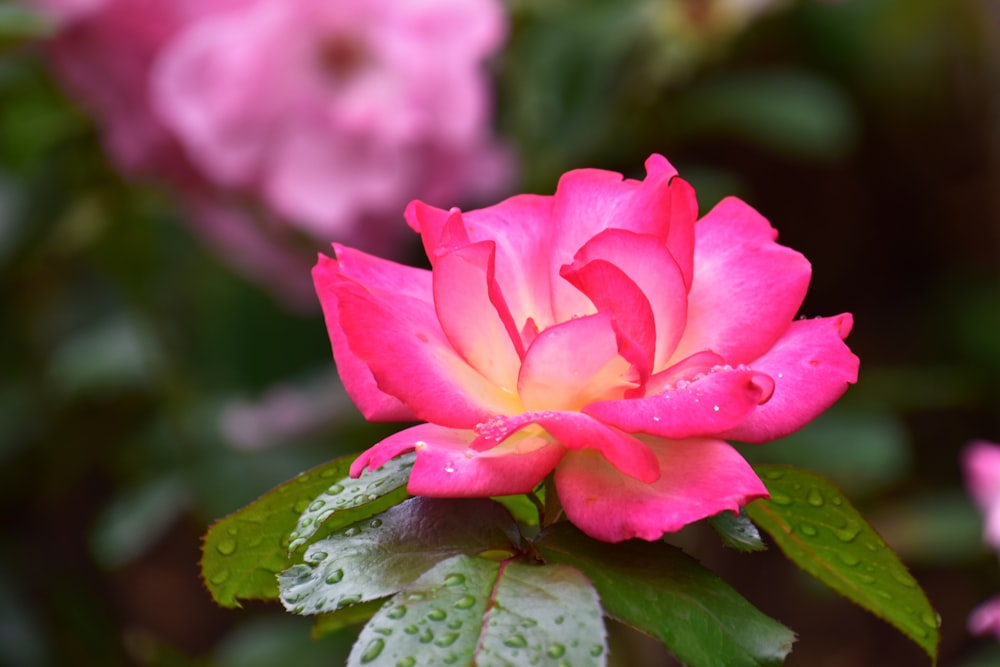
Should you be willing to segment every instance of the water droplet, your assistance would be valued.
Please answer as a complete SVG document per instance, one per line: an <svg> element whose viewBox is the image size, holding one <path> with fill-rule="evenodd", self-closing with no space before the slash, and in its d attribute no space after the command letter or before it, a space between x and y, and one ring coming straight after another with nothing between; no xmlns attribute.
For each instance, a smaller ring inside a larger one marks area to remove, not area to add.
<svg viewBox="0 0 1000 667"><path fill-rule="evenodd" d="M774 470L769 470L764 472L764 478L771 480L776 480L780 479L784 477L784 473L780 471Z"/></svg>
<svg viewBox="0 0 1000 667"><path fill-rule="evenodd" d="M407 607L404 605L398 605L387 612L386 616L390 619L396 620L400 619L406 615L407 611Z"/></svg>
<svg viewBox="0 0 1000 667"><path fill-rule="evenodd" d="M416 663L416 658L409 656L404 658L397 662L396 667L413 667Z"/></svg>
<svg viewBox="0 0 1000 667"><path fill-rule="evenodd" d="M318 564L327 559L328 553L321 550L310 552L304 560L309 563L314 564Z"/></svg>
<svg viewBox="0 0 1000 667"><path fill-rule="evenodd" d="M521 623L521 627L528 629L535 627L539 623L533 619L529 618L525 618Z"/></svg>
<svg viewBox="0 0 1000 667"><path fill-rule="evenodd" d="M590 651L590 656L597 657L603 654L604 650L604 645L594 645Z"/></svg>
<svg viewBox="0 0 1000 667"><path fill-rule="evenodd" d="M910 576L906 574L901 572L893 571L892 575L896 582L904 587L909 588L916 588L917 586L914 580Z"/></svg>
<svg viewBox="0 0 1000 667"><path fill-rule="evenodd" d="M857 577L862 583L867 584L871 584L877 581L875 577L869 574L862 573L857 575Z"/></svg>
<svg viewBox="0 0 1000 667"><path fill-rule="evenodd" d="M444 471L447 473L451 473L455 472L454 462L448 462L445 464Z"/></svg>
<svg viewBox="0 0 1000 667"><path fill-rule="evenodd" d="M512 648L524 648L528 646L527 640L521 634L514 634L507 637L503 642L505 646Z"/></svg>
<svg viewBox="0 0 1000 667"><path fill-rule="evenodd" d="M336 469L329 469L321 472L319 476L323 479L327 479L333 477L339 473Z"/></svg>
<svg viewBox="0 0 1000 667"><path fill-rule="evenodd" d="M844 528L838 529L834 529L834 533L838 540L847 543L852 542L857 537L861 530L860 526L850 521Z"/></svg>
<svg viewBox="0 0 1000 667"><path fill-rule="evenodd" d="M378 499L378 496L375 494L368 494L366 498L367 498L368 501L374 501Z"/></svg>
<svg viewBox="0 0 1000 667"><path fill-rule="evenodd" d="M446 576L444 580L444 586L450 586L459 585L465 583L466 578L463 574L457 573L453 573Z"/></svg>
<svg viewBox="0 0 1000 667"><path fill-rule="evenodd" d="M336 584L340 582L343 578L344 574L343 570L339 568L329 573L326 577L324 581L328 584Z"/></svg>
<svg viewBox="0 0 1000 667"><path fill-rule="evenodd" d="M447 616L446 611L439 609L432 609L427 615L430 620L436 621L440 621L444 620Z"/></svg>
<svg viewBox="0 0 1000 667"><path fill-rule="evenodd" d="M840 561L845 565L853 567L856 566L860 563L860 559L853 554L844 552L838 552L837 554Z"/></svg>
<svg viewBox="0 0 1000 667"><path fill-rule="evenodd" d="M460 609L466 609L470 608L475 605L476 599L473 595L464 595L455 602L454 606Z"/></svg>
<svg viewBox="0 0 1000 667"><path fill-rule="evenodd" d="M391 628L377 628L373 631L376 633L387 637L391 635L393 631Z"/></svg>
<svg viewBox="0 0 1000 667"><path fill-rule="evenodd" d="M818 535L818 531L816 527L810 524L800 524L799 529L802 534L810 537L814 537Z"/></svg>
<svg viewBox="0 0 1000 667"><path fill-rule="evenodd" d="M424 632L418 637L418 641L425 644L431 642L434 638L434 634L429 628L424 630Z"/></svg>
<svg viewBox="0 0 1000 667"><path fill-rule="evenodd" d="M920 620L923 624L932 629L937 629L940 625L940 616L929 612L924 612L920 614Z"/></svg>
<svg viewBox="0 0 1000 667"><path fill-rule="evenodd" d="M807 503L815 507L822 507L825 501L820 491L815 488L811 488L808 493L807 498Z"/></svg>
<svg viewBox="0 0 1000 667"><path fill-rule="evenodd" d="M435 645L439 647L446 647L451 645L455 643L460 636L460 633L451 632L453 633L448 633L439 637L434 642Z"/></svg>
<svg viewBox="0 0 1000 667"><path fill-rule="evenodd" d="M841 506L843 501L842 500L839 496L835 496L831 499L831 503L836 506Z"/></svg>
<svg viewBox="0 0 1000 667"><path fill-rule="evenodd" d="M219 585L225 582L229 578L230 574L230 570L221 570L210 577L210 582L215 585Z"/></svg>
<svg viewBox="0 0 1000 667"><path fill-rule="evenodd" d="M301 514L303 512L309 507L310 503L309 499L304 499L299 501L295 504L293 508L295 513Z"/></svg>
<svg viewBox="0 0 1000 667"><path fill-rule="evenodd" d="M463 623L461 620L456 619L448 622L447 627L453 630L456 630L462 627Z"/></svg>
<svg viewBox="0 0 1000 667"><path fill-rule="evenodd" d="M417 634L419 632L419 628L415 625L409 625L404 628L404 633L411 635Z"/></svg>
<svg viewBox="0 0 1000 667"><path fill-rule="evenodd" d="M411 601L420 601L426 599L426 594L421 592L413 592L408 595L408 599Z"/></svg>
<svg viewBox="0 0 1000 667"><path fill-rule="evenodd" d="M361 664L366 664L372 662L380 655L384 648L385 644L384 640L381 638L374 638L368 645L360 658Z"/></svg>
<svg viewBox="0 0 1000 667"><path fill-rule="evenodd" d="M361 595L354 595L341 598L337 604L337 608L341 607L354 604L361 600Z"/></svg>
<svg viewBox="0 0 1000 667"><path fill-rule="evenodd" d="M554 621L557 625L561 625L564 621L565 620L563 616L562 615L555 617Z"/></svg>
<svg viewBox="0 0 1000 667"><path fill-rule="evenodd" d="M557 642L553 642L549 647L546 652L547 655L553 659L562 657L565 653L565 646Z"/></svg>
<svg viewBox="0 0 1000 667"><path fill-rule="evenodd" d="M344 531L344 535L348 537L352 537L357 535L360 531L360 529L353 526Z"/></svg>
<svg viewBox="0 0 1000 667"><path fill-rule="evenodd" d="M713 411L717 412L720 410L720 406L716 405L713 406Z"/></svg>
<svg viewBox="0 0 1000 667"><path fill-rule="evenodd" d="M369 524L371 528L376 528L380 527L383 523L384 522L380 519L377 518L372 520Z"/></svg>
<svg viewBox="0 0 1000 667"><path fill-rule="evenodd" d="M235 552L237 545L236 541L232 539L226 539L219 542L216 547L218 552L222 555L227 556L231 555Z"/></svg>
<svg viewBox="0 0 1000 667"><path fill-rule="evenodd" d="M887 591L880 589L875 589L874 593L886 600L892 600L893 598L892 594Z"/></svg>
<svg viewBox="0 0 1000 667"><path fill-rule="evenodd" d="M323 508L326 504L325 500L320 499L316 499L313 503L309 505L308 510L312 512L317 512Z"/></svg>
<svg viewBox="0 0 1000 667"><path fill-rule="evenodd" d="M227 528L227 532L230 536L235 537L238 533L238 528L234 527Z"/></svg>
<svg viewBox="0 0 1000 667"><path fill-rule="evenodd" d="M779 493L771 493L770 501L777 505L784 506L790 506L793 501L789 496Z"/></svg>

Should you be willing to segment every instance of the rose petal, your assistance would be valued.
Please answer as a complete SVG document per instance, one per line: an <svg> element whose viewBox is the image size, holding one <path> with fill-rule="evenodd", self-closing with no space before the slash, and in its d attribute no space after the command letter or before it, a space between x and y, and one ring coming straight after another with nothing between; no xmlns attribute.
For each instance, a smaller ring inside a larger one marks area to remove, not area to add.
<svg viewBox="0 0 1000 667"><path fill-rule="evenodd" d="M963 452L962 460L966 486L969 494L984 514L984 542L1000 550L1000 446L986 441L977 441L969 444Z"/></svg>
<svg viewBox="0 0 1000 667"><path fill-rule="evenodd" d="M312 273L316 289L323 311L339 376L346 390L367 420L374 421L411 421L417 419L413 411L396 398L380 390L367 364L351 350L346 336L340 325L340 317L334 284L339 281L345 260L338 261L320 254ZM398 273L412 275L413 268ZM395 267L399 265L381 260L375 260ZM377 273L381 277L391 276L392 272L385 274ZM406 284L419 284L419 279Z"/></svg>
<svg viewBox="0 0 1000 667"><path fill-rule="evenodd" d="M584 407L583 412L627 432L648 434L673 439L716 435L741 424L754 409L769 399L774 389L774 381L766 375L752 371L735 369L725 370L719 369L693 382L681 381L678 385L647 398L598 402Z"/></svg>
<svg viewBox="0 0 1000 667"><path fill-rule="evenodd" d="M811 271L808 261L799 253L775 242L776 232L765 219L744 202L734 198L726 198L696 224L694 279L689 296L687 322L684 334L673 356L675 361L707 348L722 356L731 364L749 363L766 352L784 332L795 315L806 293Z"/></svg>
<svg viewBox="0 0 1000 667"><path fill-rule="evenodd" d="M407 488L411 494L432 497L481 497L529 493L555 466L566 450L538 430L523 430L510 436L505 442L490 450L477 452L468 446L476 436L472 431L446 428L431 424L422 424L390 436L361 455L351 467L351 475L357 477L365 468L376 469L392 458L408 451L417 450L416 459Z"/></svg>
<svg viewBox="0 0 1000 667"><path fill-rule="evenodd" d="M592 401L623 397L625 391L636 385L630 375L631 365L619 355L617 337L609 314L602 313L568 321L549 328L539 334L528 349L521 367L518 383L518 393L528 411L560 410L578 410ZM497 411L493 414L515 414L510 412Z"/></svg>
<svg viewBox="0 0 1000 667"><path fill-rule="evenodd" d="M353 354L369 368L381 391L397 398L409 407L418 419L456 428L467 428L496 414L516 413L523 408L516 396L497 387L469 365L452 347L441 328L433 308L420 298L363 285L342 275L331 285L337 300L338 322Z"/></svg>
<svg viewBox="0 0 1000 667"><path fill-rule="evenodd" d="M733 511L757 498L767 497L766 488L743 458L726 442L704 439L677 441L657 440L650 443L659 461L661 476L655 483L646 484L622 475L593 451L569 452L556 468L555 480L560 500L569 520L594 539L610 542L617 542L636 537L655 541L665 533L679 530L686 525L726 510Z"/></svg>
<svg viewBox="0 0 1000 667"><path fill-rule="evenodd" d="M996 597L978 606L972 611L967 620L967 627L969 632L974 635L979 636L992 634L1000 641L1000 597Z"/></svg>
<svg viewBox="0 0 1000 667"><path fill-rule="evenodd" d="M656 458L647 445L642 441L578 412L543 411L523 413L512 417L497 417L476 427L478 437L471 447L476 450L483 450L496 446L492 443L505 443L508 437L526 427L540 426L562 445L571 450L589 449L599 452L611 465L624 474L647 483L654 481L660 476Z"/></svg>
<svg viewBox="0 0 1000 667"><path fill-rule="evenodd" d="M687 301L686 285L678 265L661 239L651 235L610 228L600 233L588 241L575 256L573 263L561 272L564 277L586 294L598 309L611 311L633 340L641 341L644 347L655 348L655 356L650 354L653 370L661 370L672 354L683 333L686 321ZM637 287L646 303L645 307L631 294L631 290L613 275L613 270L593 271L594 276L583 273L585 267L599 260L603 260ZM652 314L654 341L646 341L648 324L645 315L647 307Z"/></svg>
<svg viewBox="0 0 1000 667"><path fill-rule="evenodd" d="M455 349L474 368L495 384L511 393L516 390L520 359L525 354L520 335L515 327L502 295L494 279L495 244L488 242L480 242L459 248L438 257L433 273L434 299L436 311L443 330Z"/></svg>
<svg viewBox="0 0 1000 667"><path fill-rule="evenodd" d="M769 375L775 382L774 394L768 402L754 410L742 424L723 434L725 438L758 443L785 436L802 427L828 408L844 393L849 385L857 381L859 360L843 342L854 324L850 314L833 317L795 321L771 350L751 363L753 369Z"/></svg>

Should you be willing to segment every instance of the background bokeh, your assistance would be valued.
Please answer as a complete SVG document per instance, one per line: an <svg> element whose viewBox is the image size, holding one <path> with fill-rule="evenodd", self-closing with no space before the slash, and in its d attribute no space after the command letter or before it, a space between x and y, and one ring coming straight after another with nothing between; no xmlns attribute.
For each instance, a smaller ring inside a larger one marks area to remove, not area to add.
<svg viewBox="0 0 1000 667"><path fill-rule="evenodd" d="M848 342L862 360L861 380L833 410L788 440L743 450L755 462L789 462L822 472L838 482L912 569L943 618L941 666L981 667L1000 664L997 640L968 636L964 619L974 606L1000 591L998 558L980 543L980 519L963 491L958 452L972 438L1000 440L1000 8L990 0L864 0L777 2L722 0L510 0L507 44L490 60L497 135L512 148L520 175L506 190L551 193L561 172L586 165L641 177L645 156L660 151L696 186L703 211L727 193L742 196L773 222L782 242L806 254L815 271L804 316L854 312L856 326ZM195 234L172 190L155 180L122 176L105 154L93 118L56 82L43 45L53 28L18 5L0 4L0 601L0 665L49 666L340 665L351 642L350 632L312 642L307 621L262 603L231 612L216 608L199 581L199 540L209 523L311 465L364 448L396 427L363 423L338 384L319 310L295 307L235 270ZM747 556L723 550L696 528L678 538L762 609L800 633L789 666L927 665L927 659L893 629L810 582L774 551ZM650 642L614 627L614 665L674 665ZM419 262L416 238L396 252Z"/></svg>

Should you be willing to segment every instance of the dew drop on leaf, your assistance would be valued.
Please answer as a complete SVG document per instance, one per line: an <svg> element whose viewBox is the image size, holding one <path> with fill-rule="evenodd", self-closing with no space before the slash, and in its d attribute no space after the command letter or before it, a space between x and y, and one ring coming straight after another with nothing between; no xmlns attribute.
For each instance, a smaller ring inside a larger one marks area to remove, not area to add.
<svg viewBox="0 0 1000 667"><path fill-rule="evenodd" d="M522 635L518 634L514 634L509 636L505 639L503 643L507 646L513 648L525 648L528 644L526 639Z"/></svg>
<svg viewBox="0 0 1000 667"><path fill-rule="evenodd" d="M860 526L852 523L841 529L835 529L834 532L837 538L841 541L847 543L852 542L857 537L860 532ZM867 545L870 551L875 551L877 548L870 544Z"/></svg>
<svg viewBox="0 0 1000 667"><path fill-rule="evenodd" d="M860 559L856 556L850 553L838 552L837 555L839 559L843 564L851 567L856 566L860 563Z"/></svg>
<svg viewBox="0 0 1000 667"><path fill-rule="evenodd" d="M776 480L780 479L784 477L784 473L780 471L773 470L769 470L764 473L764 478L771 480Z"/></svg>
<svg viewBox="0 0 1000 667"><path fill-rule="evenodd" d="M816 527L805 523L800 525L799 529L802 534L810 537L814 537L818 535L818 531Z"/></svg>
<svg viewBox="0 0 1000 667"><path fill-rule="evenodd" d="M237 545L236 541L232 539L226 539L219 542L216 547L218 552L222 555L227 556L231 555L235 552Z"/></svg>
<svg viewBox="0 0 1000 667"><path fill-rule="evenodd" d="M368 645L360 657L361 663L366 664L376 660L383 650L385 643L383 639L379 638L374 638Z"/></svg>
<svg viewBox="0 0 1000 667"><path fill-rule="evenodd" d="M328 574L324 581L328 584L334 584L338 583L343 579L344 575L343 570L338 568Z"/></svg>
<svg viewBox="0 0 1000 667"><path fill-rule="evenodd" d="M468 595L464 595L455 602L454 606L460 609L466 609L471 608L475 604L476 600L474 596Z"/></svg>
<svg viewBox="0 0 1000 667"><path fill-rule="evenodd" d="M386 616L390 619L395 620L400 619L406 615L407 611L407 607L404 605L398 605L387 612Z"/></svg>
<svg viewBox="0 0 1000 667"><path fill-rule="evenodd" d="M221 570L212 576L210 580L212 584L219 585L225 582L229 578L230 574L230 570Z"/></svg>
<svg viewBox="0 0 1000 667"><path fill-rule="evenodd" d="M307 509L312 512L316 512L322 509L326 504L325 500L320 499L316 499Z"/></svg>
<svg viewBox="0 0 1000 667"><path fill-rule="evenodd" d="M307 556L305 560L310 563L314 564L318 564L327 559L328 553L324 551L320 550L311 553Z"/></svg>
<svg viewBox="0 0 1000 667"><path fill-rule="evenodd" d="M338 495L344 491L344 487L339 484L334 484L326 490L325 494L332 496Z"/></svg>
<svg viewBox="0 0 1000 667"><path fill-rule="evenodd" d="M807 501L811 506L818 507L822 507L825 501L820 491L815 488L811 488L807 495Z"/></svg>
<svg viewBox="0 0 1000 667"><path fill-rule="evenodd" d="M427 615L429 619L436 621L441 621L445 619L447 615L445 611L440 609L433 609Z"/></svg>
<svg viewBox="0 0 1000 667"><path fill-rule="evenodd" d="M565 653L565 646L557 642L553 642L549 647L546 652L548 656L554 659L562 657Z"/></svg>
<svg viewBox="0 0 1000 667"><path fill-rule="evenodd" d="M434 633L429 629L425 629L423 633L417 639L422 643L426 644L431 642L434 638Z"/></svg>
<svg viewBox="0 0 1000 667"><path fill-rule="evenodd" d="M396 667L413 667L416 663L416 658L409 656L404 658L397 662Z"/></svg>
<svg viewBox="0 0 1000 667"><path fill-rule="evenodd" d="M452 645L460 637L459 633L451 632L453 633L448 633L441 636L433 643L439 647L446 647Z"/></svg>
<svg viewBox="0 0 1000 667"><path fill-rule="evenodd" d="M770 501L778 505L784 506L788 506L792 504L792 500L789 496L779 493L772 493L770 497Z"/></svg>
<svg viewBox="0 0 1000 667"><path fill-rule="evenodd" d="M940 625L940 617L936 615L932 614L928 612L923 612L920 616L920 620L928 627L932 629L937 629Z"/></svg>
<svg viewBox="0 0 1000 667"><path fill-rule="evenodd" d="M376 528L380 527L383 523L381 519L376 519L371 520L370 524L369 524L371 528Z"/></svg>
<svg viewBox="0 0 1000 667"><path fill-rule="evenodd" d="M419 628L415 625L409 625L404 628L404 633L412 635L419 633Z"/></svg>
<svg viewBox="0 0 1000 667"><path fill-rule="evenodd" d="M450 586L459 585L465 583L466 579L465 575L458 573L451 573L445 577L444 582L444 586Z"/></svg>
<svg viewBox="0 0 1000 667"><path fill-rule="evenodd" d="M591 656L596 657L602 655L604 651L604 647L601 645L596 645L591 648L590 653Z"/></svg>

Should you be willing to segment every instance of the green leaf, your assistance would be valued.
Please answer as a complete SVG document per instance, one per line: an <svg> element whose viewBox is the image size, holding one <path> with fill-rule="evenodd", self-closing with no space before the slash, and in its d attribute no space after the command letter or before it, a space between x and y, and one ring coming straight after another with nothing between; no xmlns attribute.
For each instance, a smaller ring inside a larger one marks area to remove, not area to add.
<svg viewBox="0 0 1000 667"><path fill-rule="evenodd" d="M354 513L344 514L345 511L367 506L365 516L370 516L404 500L408 495L405 489L414 461L413 454L393 459L374 471L368 471L356 479L346 476L328 487L303 511L295 528L290 535L289 554L305 545L328 521L334 527L344 526L363 518Z"/></svg>
<svg viewBox="0 0 1000 667"><path fill-rule="evenodd" d="M515 665L602 667L606 661L605 633L596 591L579 571L560 565L531 565L508 561L502 563L461 555L438 563L388 602L362 631L347 666L394 667L420 664L488 667Z"/></svg>
<svg viewBox="0 0 1000 667"><path fill-rule="evenodd" d="M599 593L606 614L656 637L680 660L691 667L781 665L791 649L795 634L781 624L760 612L726 583L678 549L662 542L650 543L634 540L612 545L591 539L565 521L545 530L534 545L547 561L571 565L582 571L593 583Z"/></svg>
<svg viewBox="0 0 1000 667"><path fill-rule="evenodd" d="M769 500L757 500L746 507L747 515L772 537L788 558L805 571L837 592L892 624L922 647L935 662L939 637L939 619L919 585L893 552L836 487L818 475L788 466L763 465L754 467L772 495Z"/></svg>
<svg viewBox="0 0 1000 667"><path fill-rule="evenodd" d="M50 22L36 12L14 5L0 4L0 44L30 39L49 37L53 31Z"/></svg>
<svg viewBox="0 0 1000 667"><path fill-rule="evenodd" d="M339 458L310 470L279 486L238 511L216 522L205 535L201 563L203 580L216 602L225 607L238 607L241 599L278 599L277 575L294 562L288 555L289 534L295 527L301 513L306 510L317 496L330 488L331 484L346 477L354 455ZM391 493L366 504L335 515L341 525L329 520L326 527L349 524L381 511L398 500L397 494Z"/></svg>
<svg viewBox="0 0 1000 667"><path fill-rule="evenodd" d="M316 614L395 593L440 561L460 553L476 554L483 551L504 550L508 557L516 552L517 536L513 519L501 505L487 499L449 499L413 498L369 520L354 524L345 530L314 543L306 551L303 564L293 566L278 576L282 602L288 610L301 614Z"/></svg>
<svg viewBox="0 0 1000 667"><path fill-rule="evenodd" d="M762 541L758 529L741 508L739 513L724 511L714 516L709 518L709 522L722 538L724 544L740 551L749 552L766 550L766 546Z"/></svg>

